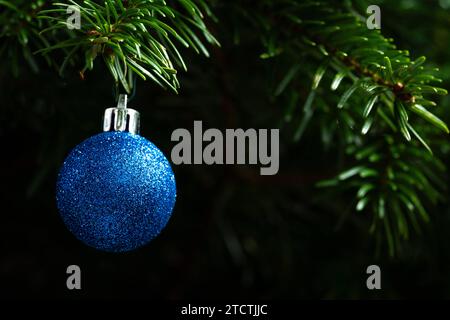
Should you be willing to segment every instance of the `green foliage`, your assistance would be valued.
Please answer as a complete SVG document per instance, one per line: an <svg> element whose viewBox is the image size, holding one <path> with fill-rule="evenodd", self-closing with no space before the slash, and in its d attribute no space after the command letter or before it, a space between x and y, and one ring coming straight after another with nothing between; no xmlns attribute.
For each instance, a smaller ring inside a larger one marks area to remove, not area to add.
<svg viewBox="0 0 450 320"><path fill-rule="evenodd" d="M390 254L394 255L401 246L401 241L411 238L411 230L421 231L421 222L427 222L431 219L428 208L443 199L446 182L442 177L445 167L439 159L439 154L433 155L436 145L447 142L448 126L435 114L439 111L435 98L448 92L437 85L442 81L437 75L438 70L427 66L425 57L412 58L408 51L398 49L394 44L394 40L386 37L378 30L368 30L363 18L366 14L357 10L370 5L364 1L342 1L261 0L248 5L246 0L211 3L211 5L224 6L232 19L242 22L234 37L238 46L241 33L249 32L259 37L263 51L259 57L268 65L275 65L276 82L273 87L273 96L283 109L286 129L291 129L296 142L318 126L324 147L345 150L343 171L334 178L319 183L319 187L333 187L342 192L349 190L354 193L355 211L368 214L373 222L369 231L384 236ZM176 91L179 87L177 68L188 69L182 51L177 50L179 45L208 56L207 43L219 45L204 23L205 16L213 17L208 4L201 0L145 1L86 1L81 2L65 1L51 5L49 1L0 1L1 44L0 54L17 61L18 49L36 72L38 64L31 53L37 51L56 67L56 58L49 56L56 50L63 51L65 58L57 68L62 76L68 65L77 65L82 59L81 75L93 68L97 57L102 57L115 82L130 93L135 75ZM67 30L67 7L72 5L81 10L81 30ZM17 74L17 62L10 64Z"/></svg>
<svg viewBox="0 0 450 320"><path fill-rule="evenodd" d="M390 255L394 255L401 239L409 239L409 224L418 232L419 226L418 220L429 222L428 212L422 202L435 205L438 200L442 200L445 183L440 177L445 169L437 157L432 155L429 140L436 135L436 130L430 130L430 125L445 134L449 133L448 126L433 113L436 104L432 99L437 95L446 95L448 91L434 85L443 81L435 76L436 70L424 66L425 56L412 61L408 51L397 49L392 40L383 36L379 30L369 30L362 18L348 2L330 7L330 1L286 1L260 1L255 14L243 13L256 29L265 31L262 35L262 42L266 51L260 57L291 61L275 90L275 96L286 99L286 122L294 122L296 106L300 104L298 89L305 80L305 72L300 72L306 61L317 66L315 71L307 74L312 84L309 92L305 95L302 114L294 125L296 141L301 138L310 122L321 122L323 141L325 145L334 141L333 135L341 142L341 147L348 150L346 158L351 167L333 179L319 183L319 186L333 186L343 191L348 188L355 190L355 210L369 212L374 216L371 232L385 233ZM324 83L328 74L332 85Z"/></svg>
<svg viewBox="0 0 450 320"><path fill-rule="evenodd" d="M41 9L49 2L44 0L32 1L21 0L15 1L1 1L0 3L0 57L8 62L12 72L17 77L19 73L19 57L22 56L27 62L30 68L35 72L39 72L39 66L33 54L33 51L49 45L46 39L39 32L44 26L43 22L35 18ZM52 61L46 56L47 64Z"/></svg>
<svg viewBox="0 0 450 320"><path fill-rule="evenodd" d="M84 57L84 66L80 72L82 78L86 70L92 70L97 57L101 56L113 77L116 83L120 83L127 92L131 92L133 75L137 75L143 79L150 79L165 88L170 88L176 92L179 87L176 68L180 67L187 71L187 67L177 46L181 45L208 56L208 49L199 34L202 34L207 42L218 45L217 41L208 31L203 21L205 14L213 17L206 3L201 0L177 0L167 4L164 0L152 1L95 1L87 0L82 2L68 1L61 3L53 3L52 8L42 10L36 10L45 6L45 0L32 5L32 14L22 10L19 16L19 22L3 17L7 22L4 28L6 37L16 32L19 41L27 51L28 56L30 50L27 46L27 32L31 32L46 44L37 52L46 54L57 49L63 49L66 57L58 68L62 76L67 65L76 63L80 57ZM72 31L68 25L69 13L73 13L76 8L81 14L81 29ZM19 10L12 2L2 1L0 4L7 8L6 14L14 15ZM31 29L21 28L18 32L14 26L24 19L32 22ZM44 25L43 20L48 27L37 31L34 27ZM49 42L43 38L44 34ZM37 11L39 14L36 20Z"/></svg>
<svg viewBox="0 0 450 320"><path fill-rule="evenodd" d="M189 47L208 56L208 50L196 34L199 30L209 42L218 44L214 37L208 31L204 23L202 10L211 13L203 1L180 0L175 2L172 6L163 1L106 1L102 4L87 0L81 4L71 1L67 3L56 3L57 9L46 10L41 13L40 18L53 21L53 25L42 32L57 30L63 31L68 30L66 12L68 6L74 6L80 11L83 22L80 29L74 37L60 42L43 50L43 52L64 48L71 49L60 69L61 74L67 62L81 50L85 55L85 65L81 73L92 69L97 56L101 54L116 83L120 82L126 91L130 92L132 88L132 77L133 73L145 80L149 78L163 87L169 87L175 91L180 87L176 74L175 64L187 70L186 64L176 46L175 41L187 48ZM181 6L180 10L174 9Z"/></svg>

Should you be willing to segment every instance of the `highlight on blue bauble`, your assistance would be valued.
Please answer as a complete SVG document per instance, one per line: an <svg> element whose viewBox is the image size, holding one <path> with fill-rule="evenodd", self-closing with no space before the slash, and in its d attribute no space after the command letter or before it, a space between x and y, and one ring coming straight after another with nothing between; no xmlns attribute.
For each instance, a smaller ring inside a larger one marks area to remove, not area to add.
<svg viewBox="0 0 450 320"><path fill-rule="evenodd" d="M176 196L176 186L174 174L168 161L161 151L152 143L141 136L127 132L104 132L87 139L72 150L61 168L57 183L57 207L64 222L70 231L80 240L86 244L97 249L110 252L122 252L134 250L146 244L156 237L167 224L175 204Z"/></svg>

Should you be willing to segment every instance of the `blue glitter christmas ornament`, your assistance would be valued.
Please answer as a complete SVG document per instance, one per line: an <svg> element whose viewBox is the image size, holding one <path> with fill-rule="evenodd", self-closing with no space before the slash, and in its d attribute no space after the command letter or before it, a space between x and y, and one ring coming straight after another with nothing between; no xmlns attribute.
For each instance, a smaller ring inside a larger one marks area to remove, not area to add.
<svg viewBox="0 0 450 320"><path fill-rule="evenodd" d="M126 98L122 97L118 108L106 109L104 132L89 138L73 149L65 161L59 174L57 185L57 207L64 222L70 231L80 240L86 244L100 250L112 252L122 252L136 249L146 244L156 237L165 226L170 218L176 199L176 187L174 175L168 161L159 149L149 141L137 134L139 125L138 113L131 109L126 109Z"/></svg>

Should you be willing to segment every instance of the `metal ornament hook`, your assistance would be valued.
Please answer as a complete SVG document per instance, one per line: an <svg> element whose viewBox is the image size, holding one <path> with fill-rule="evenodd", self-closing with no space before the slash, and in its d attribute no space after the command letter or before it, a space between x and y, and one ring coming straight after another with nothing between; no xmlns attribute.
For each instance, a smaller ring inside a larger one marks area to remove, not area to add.
<svg viewBox="0 0 450 320"><path fill-rule="evenodd" d="M113 108L109 108L105 110L103 125L103 131L107 132L110 131L129 132L135 134L139 134L140 130L140 113L133 109L127 108L128 96L125 94L121 94L119 97L117 107Z"/></svg>

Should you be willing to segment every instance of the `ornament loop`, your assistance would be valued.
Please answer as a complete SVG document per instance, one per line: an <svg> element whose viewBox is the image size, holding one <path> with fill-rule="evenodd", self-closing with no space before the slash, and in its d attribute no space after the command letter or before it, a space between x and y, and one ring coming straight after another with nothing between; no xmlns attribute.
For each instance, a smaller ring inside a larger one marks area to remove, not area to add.
<svg viewBox="0 0 450 320"><path fill-rule="evenodd" d="M117 106L118 109L126 109L127 107L128 96L125 94L121 94L119 97L119 98Z"/></svg>
<svg viewBox="0 0 450 320"><path fill-rule="evenodd" d="M126 131L135 134L139 134L140 130L140 114L136 110L127 108L127 102L128 98L126 94L121 94L119 97L118 103L116 108L109 108L105 111L103 127L103 131L122 131L120 132Z"/></svg>

